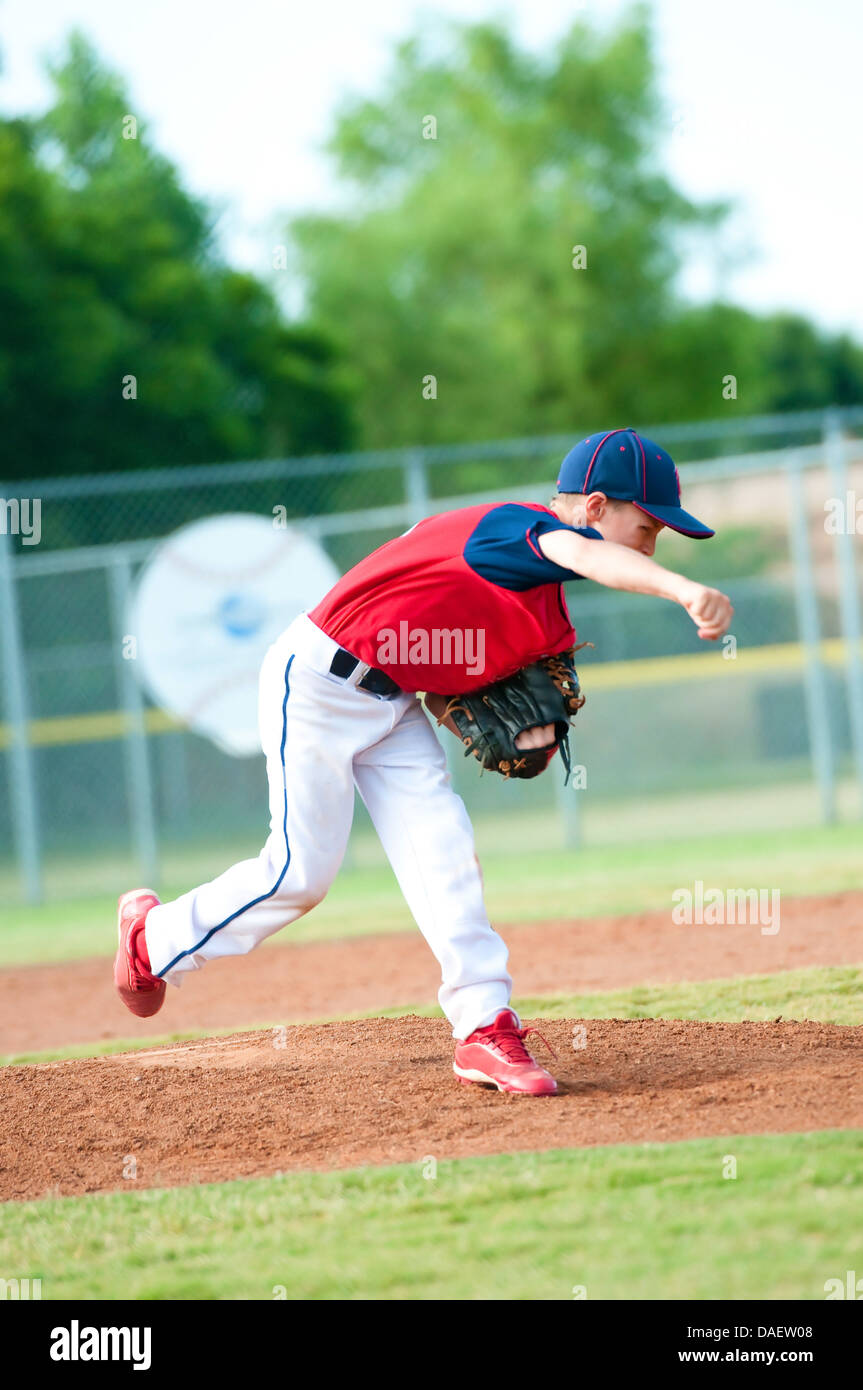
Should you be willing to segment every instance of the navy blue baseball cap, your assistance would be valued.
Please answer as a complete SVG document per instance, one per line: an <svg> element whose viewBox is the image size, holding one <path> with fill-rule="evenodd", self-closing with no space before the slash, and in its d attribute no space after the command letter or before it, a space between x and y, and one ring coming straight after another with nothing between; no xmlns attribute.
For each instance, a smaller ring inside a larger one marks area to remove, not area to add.
<svg viewBox="0 0 863 1390"><path fill-rule="evenodd" d="M644 512L677 532L695 538L708 538L716 533L681 507L679 474L672 459L666 451L630 427L594 434L576 444L564 458L557 481L558 491L585 494L598 490L610 498L632 502Z"/></svg>

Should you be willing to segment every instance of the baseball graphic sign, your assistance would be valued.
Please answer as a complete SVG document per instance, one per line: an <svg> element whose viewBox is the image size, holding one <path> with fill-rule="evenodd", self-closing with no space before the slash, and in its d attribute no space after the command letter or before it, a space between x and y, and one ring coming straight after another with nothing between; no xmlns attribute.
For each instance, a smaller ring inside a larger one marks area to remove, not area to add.
<svg viewBox="0 0 863 1390"><path fill-rule="evenodd" d="M321 547L301 530L274 526L272 519L250 514L225 514L186 525L160 544L139 576L131 606L128 628L138 639L138 673L154 702L234 756L248 756L260 751L257 712L258 674L267 649L298 614L314 604L339 579L339 571Z"/></svg>

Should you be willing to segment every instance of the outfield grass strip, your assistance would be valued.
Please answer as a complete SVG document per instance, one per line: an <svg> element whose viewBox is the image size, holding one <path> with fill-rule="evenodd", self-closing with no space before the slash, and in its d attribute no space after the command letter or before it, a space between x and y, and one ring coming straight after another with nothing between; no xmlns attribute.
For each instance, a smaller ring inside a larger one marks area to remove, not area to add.
<svg viewBox="0 0 863 1390"><path fill-rule="evenodd" d="M681 838L631 845L623 856L618 846L594 845L583 851L544 848L483 854L488 912L495 924L528 923L576 915L582 919L670 909L673 891L692 882L692 864L706 884L775 884L781 887L783 903L802 896L863 890L859 848L859 823ZM58 899L34 906L5 902L0 916L0 968L112 955L115 948L116 894ZM340 875L323 904L263 944L264 951L302 942L417 931L387 865L367 865ZM236 846L195 861L184 879L173 868L161 893L166 901L220 872L237 854ZM116 883L123 887L122 871L117 870Z"/></svg>
<svg viewBox="0 0 863 1390"><path fill-rule="evenodd" d="M767 1021L777 1018L854 1026L863 1026L863 966L840 966L810 968L773 974L639 987L593 994L516 997L512 1003L525 1018L620 1019L657 1018L726 1022ZM165 1034L157 1037L113 1039L40 1052L10 1054L0 1057L0 1065L24 1065L117 1054L204 1038L289 1026L298 1020L282 1019L214 1029ZM301 1021L302 1026L377 1017L397 1017L408 1014L430 1017L441 1016L439 1005L428 1002Z"/></svg>
<svg viewBox="0 0 863 1390"><path fill-rule="evenodd" d="M215 1185L14 1203L0 1209L0 1269L42 1280L43 1299L476 1300L825 1299L827 1282L863 1268L863 1236L858 1218L863 1190L863 1131L826 1131L516 1154L452 1161L420 1153L413 1164L322 1173L294 1173Z"/></svg>

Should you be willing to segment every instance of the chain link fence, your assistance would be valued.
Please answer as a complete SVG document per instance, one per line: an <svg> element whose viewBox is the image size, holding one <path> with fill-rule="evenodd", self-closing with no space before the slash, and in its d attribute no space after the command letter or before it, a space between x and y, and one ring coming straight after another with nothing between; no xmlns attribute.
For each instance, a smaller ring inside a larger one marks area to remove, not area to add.
<svg viewBox="0 0 863 1390"><path fill-rule="evenodd" d="M573 582L567 596L580 639L594 643L578 657L587 703L575 726L575 784L565 788L558 768L534 783L506 783L478 772L447 735L453 778L477 822L480 850L620 842L858 816L863 792L863 669L861 659L859 551L863 532L863 409L644 428L680 462L685 505L717 526L718 539L703 547L664 532L656 558L728 590L736 609L731 641L705 651L688 620L673 605ZM485 500L546 501L573 437L156 470L144 473L0 484L0 676L4 701L0 741L0 881L4 898L120 890L143 877L182 887L256 851L267 829L263 758L232 759L205 740L159 717L139 688L121 649L129 588L157 542L188 522L233 511L283 517L316 538L341 572L428 513ZM357 808L352 862L365 864L376 854L362 807Z"/></svg>

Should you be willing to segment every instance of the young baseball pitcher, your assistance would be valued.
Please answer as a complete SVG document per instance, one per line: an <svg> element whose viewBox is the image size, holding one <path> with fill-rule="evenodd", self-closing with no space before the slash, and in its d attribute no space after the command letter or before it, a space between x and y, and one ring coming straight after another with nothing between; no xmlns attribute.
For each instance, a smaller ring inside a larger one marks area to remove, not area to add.
<svg viewBox="0 0 863 1390"><path fill-rule="evenodd" d="M371 816L412 914L441 966L439 1002L454 1030L456 1077L518 1094L545 1095L556 1091L555 1078L535 1061L524 1044L528 1032L512 1009L507 947L488 921L471 825L461 798L452 790L443 749L417 694L423 691L432 714L464 737L455 710L478 690L539 670L566 671L576 637L564 600L563 582L586 578L611 588L667 598L683 607L703 639L716 640L727 630L733 611L727 596L659 566L652 558L658 534L665 526L697 539L714 533L681 507L678 472L667 452L629 428L591 435L566 454L550 506L515 503L472 506L424 519L353 567L312 611L297 618L268 650L260 674L259 723L269 782L270 834L258 857L237 864L216 879L164 905L147 889L122 895L114 983L126 1007L141 1018L155 1014L164 1002L167 980L175 984L213 958L246 953L322 901L339 869L348 843L356 786ZM531 727L518 729L507 771L538 757L544 768L568 726L540 712Z"/></svg>

